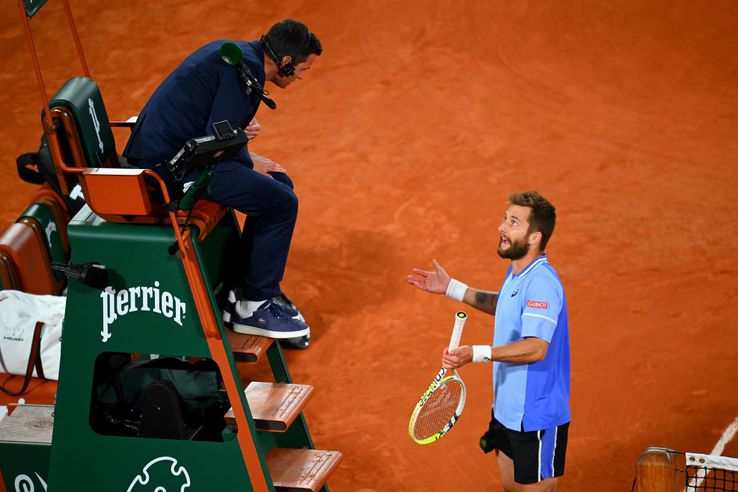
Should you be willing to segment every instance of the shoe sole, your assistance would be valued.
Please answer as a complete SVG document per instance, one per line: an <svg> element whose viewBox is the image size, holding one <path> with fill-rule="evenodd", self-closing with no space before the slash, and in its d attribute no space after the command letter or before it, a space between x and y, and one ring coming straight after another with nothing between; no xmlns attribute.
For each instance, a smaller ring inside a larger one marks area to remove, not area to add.
<svg viewBox="0 0 738 492"><path fill-rule="evenodd" d="M262 328L245 325L241 325L233 322L233 331L242 334L261 336L277 339L286 339L304 336L310 333L309 327L298 331L284 332L266 330Z"/></svg>
<svg viewBox="0 0 738 492"><path fill-rule="evenodd" d="M300 337L296 340L291 338L289 339L280 339L280 345L284 348L292 350L302 350L307 349L310 345L309 341L306 342L302 341L304 337Z"/></svg>

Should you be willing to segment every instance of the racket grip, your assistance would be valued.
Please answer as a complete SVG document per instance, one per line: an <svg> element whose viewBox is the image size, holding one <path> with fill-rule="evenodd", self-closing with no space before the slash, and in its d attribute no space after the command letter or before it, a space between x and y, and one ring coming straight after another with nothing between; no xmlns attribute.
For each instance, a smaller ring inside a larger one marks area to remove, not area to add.
<svg viewBox="0 0 738 492"><path fill-rule="evenodd" d="M452 350L458 347L461 339L463 328L467 318L467 313L463 311L458 311L455 315L455 319L454 326L451 338L449 345L449 350Z"/></svg>

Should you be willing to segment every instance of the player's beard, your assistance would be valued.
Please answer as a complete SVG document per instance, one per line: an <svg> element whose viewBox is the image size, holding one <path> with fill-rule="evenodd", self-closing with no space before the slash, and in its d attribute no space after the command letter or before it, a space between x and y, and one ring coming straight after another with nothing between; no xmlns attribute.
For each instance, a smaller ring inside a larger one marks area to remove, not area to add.
<svg viewBox="0 0 738 492"><path fill-rule="evenodd" d="M501 250L501 245L502 239L500 239L500 243L498 246L497 252L500 257L504 259L515 260L522 258L529 252L528 234L527 236L517 241L512 241L509 237L507 238L511 245L505 250Z"/></svg>

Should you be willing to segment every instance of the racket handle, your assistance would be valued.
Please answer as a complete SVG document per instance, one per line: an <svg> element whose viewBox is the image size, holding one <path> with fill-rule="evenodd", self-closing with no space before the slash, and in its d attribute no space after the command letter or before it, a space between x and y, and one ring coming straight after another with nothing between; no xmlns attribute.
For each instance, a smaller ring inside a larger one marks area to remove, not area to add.
<svg viewBox="0 0 738 492"><path fill-rule="evenodd" d="M463 328L467 318L467 313L463 311L456 312L454 326L451 338L449 345L449 350L452 350L458 347L461 339Z"/></svg>

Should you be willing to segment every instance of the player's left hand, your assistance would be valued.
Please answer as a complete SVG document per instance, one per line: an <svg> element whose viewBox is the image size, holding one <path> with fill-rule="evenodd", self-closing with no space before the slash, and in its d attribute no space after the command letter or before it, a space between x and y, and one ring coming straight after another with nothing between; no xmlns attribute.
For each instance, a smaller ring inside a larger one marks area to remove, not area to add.
<svg viewBox="0 0 738 492"><path fill-rule="evenodd" d="M442 367L449 369L457 369L471 362L473 357L473 351L471 346L464 346L460 346L450 352L447 347L443 350Z"/></svg>
<svg viewBox="0 0 738 492"><path fill-rule="evenodd" d="M444 294L448 287L451 278L448 274L434 258L432 261L434 271L426 271L416 268L411 269L415 275L408 275L406 280L410 284L424 291L436 294Z"/></svg>

